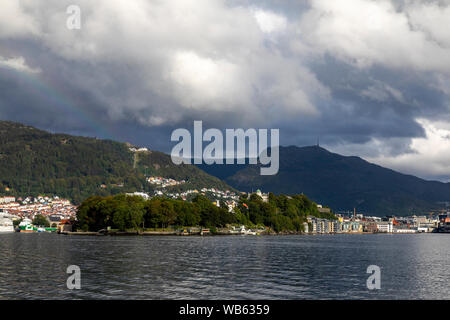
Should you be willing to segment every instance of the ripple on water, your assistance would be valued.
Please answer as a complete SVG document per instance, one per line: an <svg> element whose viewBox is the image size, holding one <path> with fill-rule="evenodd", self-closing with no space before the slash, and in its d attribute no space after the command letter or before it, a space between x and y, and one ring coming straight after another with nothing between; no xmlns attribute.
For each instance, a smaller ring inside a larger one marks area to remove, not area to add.
<svg viewBox="0 0 450 320"><path fill-rule="evenodd" d="M0 234L0 298L5 299L450 299L448 276L450 269L450 236L437 234L417 235L346 235L324 236L247 237L71 237L54 234L9 234ZM382 289L377 291L370 291L366 289L367 266L374 263L382 268ZM65 268L70 265L79 265L82 272L82 290L70 291L65 286L68 275Z"/></svg>

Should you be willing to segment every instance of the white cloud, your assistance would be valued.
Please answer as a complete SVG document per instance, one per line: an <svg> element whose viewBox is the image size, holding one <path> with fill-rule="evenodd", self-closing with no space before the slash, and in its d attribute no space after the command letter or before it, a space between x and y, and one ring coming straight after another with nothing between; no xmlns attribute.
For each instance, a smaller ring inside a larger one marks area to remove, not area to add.
<svg viewBox="0 0 450 320"><path fill-rule="evenodd" d="M377 64L398 68L409 68L420 71L433 71L450 73L450 48L448 44L450 37L450 29L444 25L444 21L450 21L450 11L448 7L442 8L436 2L419 5L407 1L401 11L394 6L395 2L387 0L374 1L370 0L311 0L311 9L302 17L301 26L305 39L320 52L327 52L345 61L360 67L365 67ZM422 12L426 12L425 16L421 16Z"/></svg>
<svg viewBox="0 0 450 320"><path fill-rule="evenodd" d="M197 109L207 109L219 111L239 110L240 107L252 104L249 96L251 89L248 84L248 80L245 79L246 75L241 73L241 67L223 59L214 60L207 57L201 57L194 52L188 51L183 51L175 53L170 70L170 79L173 83L177 99L183 107Z"/></svg>
<svg viewBox="0 0 450 320"><path fill-rule="evenodd" d="M436 1L430 2L416 1L405 8L410 22L414 29L419 30L426 34L428 41L435 41L437 45L446 48L450 48L450 31L448 26L450 19L450 2L447 0L445 6Z"/></svg>
<svg viewBox="0 0 450 320"><path fill-rule="evenodd" d="M423 128L425 132L424 137L410 139L406 138L402 138L394 139L388 143L390 139L384 139L374 138L363 144L348 144L332 147L333 151L346 155L363 155L363 158L370 162L408 174L419 176L426 179L434 179L439 180L446 177L450 181L450 122L434 122L424 119L417 119L417 121ZM394 155L395 151L389 149L397 144L402 145L409 140L408 149L400 150Z"/></svg>
<svg viewBox="0 0 450 320"><path fill-rule="evenodd" d="M265 43L267 32L275 34L288 26L285 16L255 7L229 6L222 0L151 1L139 0L131 2L100 0L95 2L84 0L77 1L81 11L81 30L70 30L65 27L67 16L65 9L71 2L67 0L27 1L18 1L22 13L33 12L33 21L40 24L38 29L46 31L32 36L53 54L73 65L67 77L72 83L91 93L108 108L107 113L113 119L127 118L130 114L144 124L153 125L173 124L192 112L209 111L201 114L205 117L218 117L211 111L239 114L238 121L249 121L248 126L268 126L281 119L284 113L296 116L308 116L320 114L314 102L320 97L327 95L327 90L298 58L284 57L277 46L268 48ZM128 71L117 74L117 70L125 66ZM267 112L275 113L278 117L266 117ZM124 84L129 89L123 90Z"/></svg>
<svg viewBox="0 0 450 320"><path fill-rule="evenodd" d="M0 38L15 38L36 35L40 32L39 24L38 23L33 15L32 9L34 5L30 0L26 1L4 0L1 5L0 16Z"/></svg>
<svg viewBox="0 0 450 320"><path fill-rule="evenodd" d="M259 26L264 33L269 33L281 31L286 29L287 25L287 20L284 16L268 11L257 9L254 13L255 18Z"/></svg>
<svg viewBox="0 0 450 320"><path fill-rule="evenodd" d="M42 71L38 68L32 68L28 66L24 58L22 57L9 58L9 59L0 56L0 68L7 68L15 70L20 72L33 73L39 73Z"/></svg>

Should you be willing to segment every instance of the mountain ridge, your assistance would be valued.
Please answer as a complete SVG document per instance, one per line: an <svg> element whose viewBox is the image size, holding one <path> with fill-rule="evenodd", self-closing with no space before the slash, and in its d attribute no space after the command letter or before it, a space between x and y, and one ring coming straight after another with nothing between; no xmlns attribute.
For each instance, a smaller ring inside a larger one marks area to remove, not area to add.
<svg viewBox="0 0 450 320"><path fill-rule="evenodd" d="M250 192L259 189L277 194L305 194L314 201L330 207L335 211L361 211L368 214L379 215L393 215L424 214L442 207L438 202L450 202L450 183L426 180L374 164L356 156L343 156L317 146L298 147L294 146L280 147L280 169L278 174L273 176L260 176L259 165L174 165L168 154L154 150L136 153L130 151L130 144L94 138L73 136L68 134L52 133L19 123L8 121L0 121L0 195L22 196L44 194L57 194L71 199L78 203L89 196L98 195L102 196L127 192L140 191L150 192L154 190L145 180L146 176L155 175L182 180L189 180L186 185L175 187L179 190L189 188L212 187Z"/></svg>
<svg viewBox="0 0 450 320"><path fill-rule="evenodd" d="M432 210L440 210L440 202L444 202L450 199L450 184L442 182L425 180L412 175L404 174L369 162L357 156L343 156L329 151L319 146L311 146L303 147L289 146L280 148L280 169L277 175L271 176L259 176L259 165L243 165L233 168L228 168L221 172L217 165L210 166L204 165L198 166L203 170L220 178L232 186L242 191L249 191L259 189L268 192L291 194L304 193L314 201L327 205L336 211L351 211L356 210L375 215L404 215L416 213L425 214Z"/></svg>
<svg viewBox="0 0 450 320"><path fill-rule="evenodd" d="M209 187L234 190L218 178L211 176L192 165L183 165L177 166L171 162L170 156L162 152L151 150L147 152L132 153L129 144L110 140L76 136L66 134L52 133L19 123L10 121L0 121L0 195L23 196L45 194L56 194L60 196L67 197L77 203L92 195L104 196L127 192L140 191L151 192L154 188L145 180L145 176L154 175L188 181L185 185L173 187L179 189Z"/></svg>

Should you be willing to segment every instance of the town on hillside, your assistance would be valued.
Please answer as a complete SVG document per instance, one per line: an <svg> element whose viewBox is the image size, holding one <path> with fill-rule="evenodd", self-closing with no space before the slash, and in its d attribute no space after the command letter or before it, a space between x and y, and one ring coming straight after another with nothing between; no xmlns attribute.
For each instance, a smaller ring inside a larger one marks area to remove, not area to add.
<svg viewBox="0 0 450 320"><path fill-rule="evenodd" d="M418 216L414 215L405 217L399 217L389 216L381 217L365 216L360 213L351 215L339 214L335 214L338 220L327 220L309 216L305 231L306 233L317 234L350 233L428 233L440 231L447 223L450 223L450 214L433 215L429 216Z"/></svg>
<svg viewBox="0 0 450 320"><path fill-rule="evenodd" d="M41 231L71 231L71 221L76 220L77 206L73 205L69 200L61 198L57 196L43 196L33 197L29 196L24 198L21 197L17 198L9 196L0 197L0 211L2 220L8 219L12 221L12 225L17 226L17 230L24 230L28 227L29 231L38 231L37 227L48 227L38 230ZM40 221L39 225L34 228L33 221ZM35 220L38 216L46 220ZM6 223L4 220L2 223Z"/></svg>
<svg viewBox="0 0 450 320"><path fill-rule="evenodd" d="M331 234L348 233L352 234L373 233L417 233L450 232L450 213L443 212L422 216L415 215L404 217L387 216L383 217L366 216L362 213L356 213L356 208L353 213L334 213L335 219L326 219L313 216L308 216L304 225L304 234ZM19 197L4 196L0 198L0 213L3 219L10 218L16 227L30 225L39 215L47 220L46 224L49 228L40 231L72 231L71 225L76 219L77 207L68 200L62 199L57 196ZM172 186L185 182L161 177L149 177L148 181L162 186L152 194L140 192L128 193L129 196L139 196L147 200L158 197L188 201L199 194L210 199L213 204L219 207L225 207L230 213L234 213L239 204L240 196L249 197L254 194L260 197L263 202L269 202L269 194L260 191L238 194L229 190L222 191L215 188L203 188L199 190L189 190L181 192L168 192L165 186ZM230 226L228 233L233 234L244 233L245 227ZM321 213L332 213L331 209L317 203L317 210Z"/></svg>

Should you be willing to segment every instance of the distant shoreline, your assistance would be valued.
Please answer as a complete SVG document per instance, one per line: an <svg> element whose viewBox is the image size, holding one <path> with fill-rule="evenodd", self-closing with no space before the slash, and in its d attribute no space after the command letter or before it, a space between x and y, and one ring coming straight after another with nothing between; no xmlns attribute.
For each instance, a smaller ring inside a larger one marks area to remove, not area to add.
<svg viewBox="0 0 450 320"><path fill-rule="evenodd" d="M192 237L219 236L293 236L297 235L312 236L337 235L403 235L436 234L431 232L411 233L386 233L380 232L376 233L364 232L340 233L303 233L295 232L273 233L261 233L257 235L253 235L237 234L220 232L218 233L208 233L203 235L199 233L191 234L181 234L176 231L147 231L145 232L116 231L107 233L97 232L61 232L57 234L73 236L111 236L115 237L126 236L169 236Z"/></svg>

